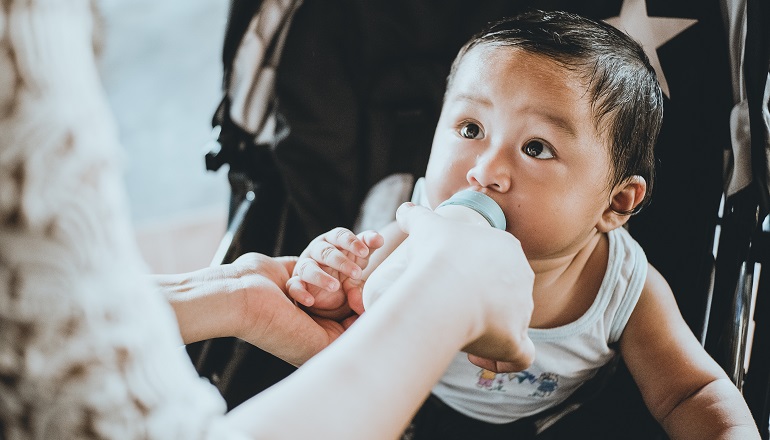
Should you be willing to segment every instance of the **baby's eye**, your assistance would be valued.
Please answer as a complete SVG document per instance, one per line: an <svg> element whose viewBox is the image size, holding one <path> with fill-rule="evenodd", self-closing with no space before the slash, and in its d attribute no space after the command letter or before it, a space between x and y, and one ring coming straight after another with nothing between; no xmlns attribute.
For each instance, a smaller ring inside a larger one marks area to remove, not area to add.
<svg viewBox="0 0 770 440"><path fill-rule="evenodd" d="M553 149L549 146L543 142L539 140L530 140L522 147L522 151L529 156L539 159L549 159L555 157Z"/></svg>
<svg viewBox="0 0 770 440"><path fill-rule="evenodd" d="M466 122L460 127L459 132L462 137L469 139L478 139L483 138L483 132L481 128L478 124L471 122Z"/></svg>

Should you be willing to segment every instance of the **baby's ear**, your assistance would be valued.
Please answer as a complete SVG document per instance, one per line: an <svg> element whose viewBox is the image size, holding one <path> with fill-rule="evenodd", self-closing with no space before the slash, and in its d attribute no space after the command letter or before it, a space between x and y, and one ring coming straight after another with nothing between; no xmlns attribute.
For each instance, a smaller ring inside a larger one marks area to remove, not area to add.
<svg viewBox="0 0 770 440"><path fill-rule="evenodd" d="M645 178L635 175L628 178L614 188L611 194L609 206L605 210L596 228L601 232L607 232L621 226L627 222L631 214L643 200L646 192L646 183Z"/></svg>

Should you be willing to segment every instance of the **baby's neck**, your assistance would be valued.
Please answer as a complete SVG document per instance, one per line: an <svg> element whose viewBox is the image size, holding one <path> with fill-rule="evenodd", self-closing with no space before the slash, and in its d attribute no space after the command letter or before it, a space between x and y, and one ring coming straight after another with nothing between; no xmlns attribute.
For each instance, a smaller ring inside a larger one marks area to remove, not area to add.
<svg viewBox="0 0 770 440"><path fill-rule="evenodd" d="M529 259L528 260L536 276L535 284L542 283L546 286L562 278L575 270L579 272L599 245L604 234L596 232L592 236L587 238L585 242L574 250L560 255L541 258Z"/></svg>
<svg viewBox="0 0 770 440"><path fill-rule="evenodd" d="M532 319L532 327L546 328L563 325L573 321L583 314L593 302L603 279L606 268L609 247L606 234L597 232L574 252L555 257L530 261L535 277L533 293L535 308Z"/></svg>

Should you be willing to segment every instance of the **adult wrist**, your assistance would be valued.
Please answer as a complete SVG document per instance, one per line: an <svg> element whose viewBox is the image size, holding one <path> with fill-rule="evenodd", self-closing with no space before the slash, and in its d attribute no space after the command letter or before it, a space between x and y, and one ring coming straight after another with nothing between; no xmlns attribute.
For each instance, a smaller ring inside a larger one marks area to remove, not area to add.
<svg viewBox="0 0 770 440"><path fill-rule="evenodd" d="M232 336L237 332L238 319L234 309L236 296L237 284L227 278L220 267L216 267L183 274L169 275L158 275L152 276L169 303L172 307L176 316L180 332L186 344L215 337Z"/></svg>

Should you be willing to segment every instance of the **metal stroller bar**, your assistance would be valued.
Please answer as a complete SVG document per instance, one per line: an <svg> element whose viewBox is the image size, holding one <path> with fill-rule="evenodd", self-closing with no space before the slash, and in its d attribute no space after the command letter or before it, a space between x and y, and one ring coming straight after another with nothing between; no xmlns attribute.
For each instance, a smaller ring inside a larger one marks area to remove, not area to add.
<svg viewBox="0 0 770 440"><path fill-rule="evenodd" d="M768 272L770 265L770 232L766 217L770 209L770 197L768 173L770 138L770 128L766 119L770 89L770 30L766 27L770 17L770 6L760 0L747 0L747 30L744 67L751 133L752 185L727 199L715 271L716 277L706 347L743 392L763 439L770 439L770 354L767 349L770 337L770 290ZM756 300L753 313L754 331L749 340L748 329L751 323L750 308L752 300ZM753 273L755 263L766 269L758 274ZM754 292L754 276L759 277L756 292ZM748 360L748 370L744 369Z"/></svg>
<svg viewBox="0 0 770 440"><path fill-rule="evenodd" d="M753 263L749 257L752 236L758 225L758 209L756 193L753 187L749 187L726 200L715 267L715 278L705 343L706 349L725 370L738 387L742 387L743 370L746 342L746 329L748 325L753 273Z"/></svg>

